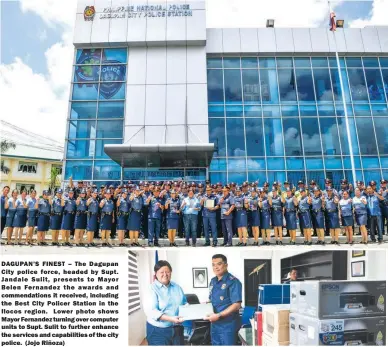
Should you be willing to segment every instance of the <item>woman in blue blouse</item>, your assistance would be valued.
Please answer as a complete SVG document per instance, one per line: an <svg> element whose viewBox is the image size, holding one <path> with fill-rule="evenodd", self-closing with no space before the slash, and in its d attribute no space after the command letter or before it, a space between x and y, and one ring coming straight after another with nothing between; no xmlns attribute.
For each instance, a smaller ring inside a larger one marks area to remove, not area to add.
<svg viewBox="0 0 388 347"><path fill-rule="evenodd" d="M159 260L154 267L155 279L151 286L149 296L147 296L146 313L147 317L146 336L149 345L157 346L170 345L184 345L183 335L182 318L178 316L179 306L187 304L185 295L181 287L176 283L171 281L172 267L167 261Z"/></svg>

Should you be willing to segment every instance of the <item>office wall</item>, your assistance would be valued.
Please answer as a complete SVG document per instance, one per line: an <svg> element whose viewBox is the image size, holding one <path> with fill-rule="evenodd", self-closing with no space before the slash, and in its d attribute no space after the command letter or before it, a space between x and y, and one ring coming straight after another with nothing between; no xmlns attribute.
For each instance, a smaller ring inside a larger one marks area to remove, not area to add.
<svg viewBox="0 0 388 347"><path fill-rule="evenodd" d="M284 251L280 252L265 250L253 250L241 252L241 250L215 250L211 248L201 249L200 255L197 250L191 249L166 251L166 259L159 254L159 259L165 259L169 261L173 268L172 280L178 282L182 287L185 293L190 294L196 294L202 303L208 299L209 288L193 288L193 281L192 268L207 268L209 281L214 276L211 265L211 258L214 254L221 253L228 257L229 272L238 278L242 282L244 291L244 259L272 259L272 283L281 283L280 262L281 258L301 253L304 251Z"/></svg>
<svg viewBox="0 0 388 347"><path fill-rule="evenodd" d="M371 251L366 249L365 256L361 257L357 257L353 258L352 255L352 251L348 251L348 280L356 281L359 280L386 280L386 265L387 259L385 250L375 250ZM365 261L365 277L351 277L351 263L357 261Z"/></svg>

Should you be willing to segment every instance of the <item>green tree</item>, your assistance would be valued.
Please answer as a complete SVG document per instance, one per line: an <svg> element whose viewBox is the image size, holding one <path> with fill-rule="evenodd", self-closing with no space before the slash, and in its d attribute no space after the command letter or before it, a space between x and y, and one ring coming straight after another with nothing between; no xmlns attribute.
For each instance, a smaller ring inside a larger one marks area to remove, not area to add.
<svg viewBox="0 0 388 347"><path fill-rule="evenodd" d="M7 140L1 140L1 152L2 154L6 153L9 149L14 149L16 148L16 144L14 142ZM5 167L4 162L5 161L1 160L1 166L0 170L5 174L7 174L11 171L10 170L6 165Z"/></svg>
<svg viewBox="0 0 388 347"><path fill-rule="evenodd" d="M50 169L49 186L50 192L53 192L55 189L55 187L60 185L60 183L58 177L60 174L60 169L56 167L52 166L51 171Z"/></svg>

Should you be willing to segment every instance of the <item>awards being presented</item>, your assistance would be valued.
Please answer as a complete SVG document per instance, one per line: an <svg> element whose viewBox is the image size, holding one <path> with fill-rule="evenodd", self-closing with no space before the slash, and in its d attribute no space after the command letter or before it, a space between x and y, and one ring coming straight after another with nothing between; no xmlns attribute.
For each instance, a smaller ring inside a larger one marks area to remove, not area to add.
<svg viewBox="0 0 388 347"><path fill-rule="evenodd" d="M209 304L195 304L189 305L179 306L179 316L183 318L185 320L201 320L207 316L212 314L214 313L212 303L207 303Z"/></svg>
<svg viewBox="0 0 388 347"><path fill-rule="evenodd" d="M215 207L214 202L214 200L212 199L207 199L205 202L205 207L208 208L213 208Z"/></svg>

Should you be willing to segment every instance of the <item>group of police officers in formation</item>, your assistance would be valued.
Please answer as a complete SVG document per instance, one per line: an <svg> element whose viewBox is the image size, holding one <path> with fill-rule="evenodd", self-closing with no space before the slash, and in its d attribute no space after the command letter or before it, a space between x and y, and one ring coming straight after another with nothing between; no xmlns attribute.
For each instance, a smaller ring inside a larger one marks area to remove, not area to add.
<svg viewBox="0 0 388 347"><path fill-rule="evenodd" d="M125 238L129 237L130 245L140 247L139 238L148 238L148 246L159 246L159 239L167 236L171 246L176 247L175 236L186 237L186 245L196 246L197 235L205 237L205 246L217 246L217 239L222 233L224 240L222 246L232 246L232 238L237 232L239 239L237 246L246 246L248 237L253 237L253 246L259 246L259 236L263 238L261 245L270 245L272 228L276 245L283 245L283 230L285 226L292 245L296 244L297 220L305 245L312 245L312 234L318 237L317 244L325 245L325 235L331 235L331 244L337 244L342 226L346 235L346 243L352 245L355 223L359 228L361 243L368 244L368 232L372 242L383 242L384 228L388 220L388 196L387 181L382 179L378 189L375 181L370 181L367 187L359 180L355 188L344 179L339 191L334 190L331 179L325 179L325 189L321 190L313 179L307 188L302 180L294 187L287 181L282 184L274 182L271 190L267 181L260 190L257 182L245 182L240 186L233 183L227 185L206 183L168 182L141 182L137 185L130 183L118 186L101 186L99 192L95 185L87 187L80 180L75 188L71 179L67 190L58 189L52 197L46 189L39 198L33 189L28 196L26 191L13 190L9 198L9 187L4 187L1 199L2 221L1 228L7 228L7 244L12 244L12 236L15 232L15 243L32 245L34 232L36 228L38 245L46 245L45 234L50 228L52 235L52 245L59 245L59 232L62 245L71 246L70 239L73 234L75 245L93 247L95 238L101 238L102 246L110 246L111 233L118 234L119 246L126 246ZM23 229L28 226L26 240L22 243ZM86 231L86 243L83 237Z"/></svg>

